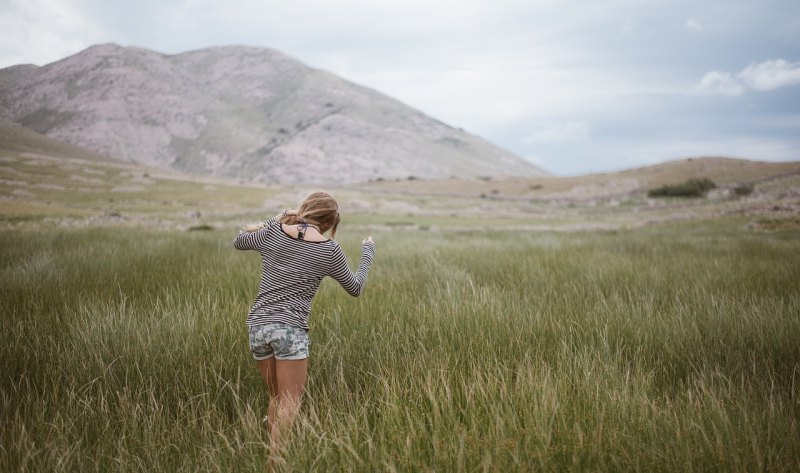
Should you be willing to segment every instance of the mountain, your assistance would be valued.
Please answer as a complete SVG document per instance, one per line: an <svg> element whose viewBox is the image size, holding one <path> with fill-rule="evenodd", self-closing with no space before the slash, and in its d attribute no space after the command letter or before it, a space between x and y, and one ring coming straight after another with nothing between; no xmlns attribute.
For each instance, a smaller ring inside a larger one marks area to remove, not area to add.
<svg viewBox="0 0 800 473"><path fill-rule="evenodd" d="M476 136L447 125L374 90L354 84L325 71L313 69L275 50L234 46L209 48L170 56L145 49L102 44L43 67L20 65L0 70L0 117L61 141L83 147L130 162L186 172L234 177L268 183L343 183L385 179L503 176L544 176L548 173Z"/></svg>

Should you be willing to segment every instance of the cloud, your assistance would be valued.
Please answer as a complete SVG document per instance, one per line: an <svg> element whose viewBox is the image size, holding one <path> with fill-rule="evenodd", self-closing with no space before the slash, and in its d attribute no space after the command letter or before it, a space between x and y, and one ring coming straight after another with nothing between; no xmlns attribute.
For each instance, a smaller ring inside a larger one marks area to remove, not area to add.
<svg viewBox="0 0 800 473"><path fill-rule="evenodd" d="M714 70L705 74L697 85L696 90L702 93L733 95L741 95L745 90L768 91L800 84L800 62L791 63L783 59L775 59L756 64L752 63L736 75L721 71Z"/></svg>
<svg viewBox="0 0 800 473"><path fill-rule="evenodd" d="M83 15L80 10L60 0L9 0L0 2L0 31L3 31L3 39L0 43L0 68L22 63L33 63L41 65L64 57L86 47L94 42L101 42L102 33L98 25Z"/></svg>
<svg viewBox="0 0 800 473"><path fill-rule="evenodd" d="M688 18L690 19L687 19L685 25L686 29L693 30L694 30L700 33L704 33L704 30L701 24L697 21L692 18Z"/></svg>
<svg viewBox="0 0 800 473"><path fill-rule="evenodd" d="M737 78L728 73L714 70L705 74L697 86L697 90L704 93L714 93L726 95L740 95L744 90L744 88Z"/></svg>
<svg viewBox="0 0 800 473"><path fill-rule="evenodd" d="M523 142L527 144L541 144L562 143L579 141L583 141L589 138L592 128L592 124L585 121L566 121L550 123L542 127L529 136L523 138Z"/></svg>
<svg viewBox="0 0 800 473"><path fill-rule="evenodd" d="M757 64L751 64L739 74L740 79L747 85L756 90L772 90L784 87L800 84L800 62L790 63L782 59L770 60Z"/></svg>

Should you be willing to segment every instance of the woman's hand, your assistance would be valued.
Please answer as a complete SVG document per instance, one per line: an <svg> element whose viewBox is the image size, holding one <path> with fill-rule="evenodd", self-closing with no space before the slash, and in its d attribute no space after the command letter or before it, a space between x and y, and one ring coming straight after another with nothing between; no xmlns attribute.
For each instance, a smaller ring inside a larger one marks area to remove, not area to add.
<svg viewBox="0 0 800 473"><path fill-rule="evenodd" d="M364 244L373 245L374 247L375 243L372 238L372 236L367 236L366 238L362 239L362 245Z"/></svg>
<svg viewBox="0 0 800 473"><path fill-rule="evenodd" d="M246 232L251 233L259 230L265 227L265 223L264 222L261 222L257 223L251 223L244 226L240 232Z"/></svg>
<svg viewBox="0 0 800 473"><path fill-rule="evenodd" d="M298 214L297 210L293 209L288 209L273 217L277 220L280 220L280 218L285 216L296 215Z"/></svg>

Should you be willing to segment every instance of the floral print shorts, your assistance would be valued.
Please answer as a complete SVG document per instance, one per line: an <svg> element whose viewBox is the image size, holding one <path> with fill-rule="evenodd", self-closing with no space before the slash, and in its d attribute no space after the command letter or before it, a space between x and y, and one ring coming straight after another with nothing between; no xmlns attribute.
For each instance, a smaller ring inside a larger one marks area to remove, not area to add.
<svg viewBox="0 0 800 473"><path fill-rule="evenodd" d="M308 334L305 329L281 323L269 323L250 327L249 334L250 349L255 359L261 361L275 356L279 360L301 360L309 357L309 341Z"/></svg>

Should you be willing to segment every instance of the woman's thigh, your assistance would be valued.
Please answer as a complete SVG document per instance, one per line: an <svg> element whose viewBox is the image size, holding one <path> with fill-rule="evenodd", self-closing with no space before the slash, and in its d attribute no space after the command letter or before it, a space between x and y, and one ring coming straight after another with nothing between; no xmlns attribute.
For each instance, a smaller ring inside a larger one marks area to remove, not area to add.
<svg viewBox="0 0 800 473"><path fill-rule="evenodd" d="M274 360L277 383L277 391L280 395L285 396L298 401L302 397L307 378L308 358L299 360Z"/></svg>
<svg viewBox="0 0 800 473"><path fill-rule="evenodd" d="M276 371L276 361L275 356L264 360L257 360L257 364L262 378L267 386L271 397L277 396L278 392L277 376Z"/></svg>

